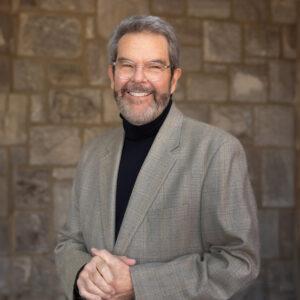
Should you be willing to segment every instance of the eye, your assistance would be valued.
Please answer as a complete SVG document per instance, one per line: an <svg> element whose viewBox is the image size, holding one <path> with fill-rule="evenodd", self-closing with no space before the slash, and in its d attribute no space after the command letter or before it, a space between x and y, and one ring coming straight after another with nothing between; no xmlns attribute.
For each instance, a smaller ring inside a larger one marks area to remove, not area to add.
<svg viewBox="0 0 300 300"><path fill-rule="evenodd" d="M157 70L158 71L163 69L163 66L160 64L149 64L147 67L148 69L153 70Z"/></svg>
<svg viewBox="0 0 300 300"><path fill-rule="evenodd" d="M132 68L133 70L134 66L134 65L128 62L124 62L120 63L121 68L126 68L131 69Z"/></svg>

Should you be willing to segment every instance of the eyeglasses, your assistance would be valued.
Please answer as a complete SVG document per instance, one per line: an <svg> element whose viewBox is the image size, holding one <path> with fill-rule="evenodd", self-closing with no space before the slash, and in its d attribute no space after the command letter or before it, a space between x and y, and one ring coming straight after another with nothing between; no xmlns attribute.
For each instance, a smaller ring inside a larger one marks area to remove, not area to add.
<svg viewBox="0 0 300 300"><path fill-rule="evenodd" d="M115 67L116 74L120 79L127 80L131 79L135 73L138 67L141 67L143 71L144 75L148 80L153 82L158 81L161 79L163 74L165 70L171 67L171 65L165 65L159 62L148 62L144 64L140 65L136 64L133 62L126 60L121 60L119 61L113 62L113 66Z"/></svg>

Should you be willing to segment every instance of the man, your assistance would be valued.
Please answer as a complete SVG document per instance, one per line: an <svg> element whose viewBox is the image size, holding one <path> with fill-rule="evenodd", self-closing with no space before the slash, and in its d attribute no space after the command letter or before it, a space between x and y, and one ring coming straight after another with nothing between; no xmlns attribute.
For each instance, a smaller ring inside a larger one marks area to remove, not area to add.
<svg viewBox="0 0 300 300"><path fill-rule="evenodd" d="M173 28L160 18L151 16L136 16L124 20L114 32L109 43L110 63L108 73L123 122L123 128L113 129L93 141L83 152L74 182L69 217L65 228L61 231L55 252L58 271L69 299L78 293L85 299L207 299L228 299L257 276L259 268L259 253L256 207L248 177L245 154L239 142L232 136L216 128L183 116L171 99L181 74L178 45Z"/></svg>

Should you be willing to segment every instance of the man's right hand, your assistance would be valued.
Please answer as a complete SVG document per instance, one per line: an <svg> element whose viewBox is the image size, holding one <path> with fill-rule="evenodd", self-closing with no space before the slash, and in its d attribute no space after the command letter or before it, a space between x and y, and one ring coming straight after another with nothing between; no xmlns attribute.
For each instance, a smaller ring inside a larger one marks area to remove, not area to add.
<svg viewBox="0 0 300 300"><path fill-rule="evenodd" d="M77 285L79 292L80 296L81 296L85 299L89 300L93 300L112 299L116 292L114 288L110 284L113 280L113 276L111 271L103 259L97 256L94 256L89 263L86 264L78 276Z"/></svg>

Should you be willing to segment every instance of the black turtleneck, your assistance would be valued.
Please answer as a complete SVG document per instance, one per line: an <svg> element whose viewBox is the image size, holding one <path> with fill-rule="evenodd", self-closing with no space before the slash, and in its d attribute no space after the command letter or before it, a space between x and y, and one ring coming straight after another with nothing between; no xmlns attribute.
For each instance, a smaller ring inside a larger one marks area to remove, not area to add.
<svg viewBox="0 0 300 300"><path fill-rule="evenodd" d="M167 116L172 104L172 100L170 100L167 106L158 118L148 124L137 126L130 123L121 116L123 120L123 125L125 132L125 136L119 168L116 193L116 215L115 238L116 240L118 235L123 219L136 179L144 161L158 132L166 117Z"/></svg>

